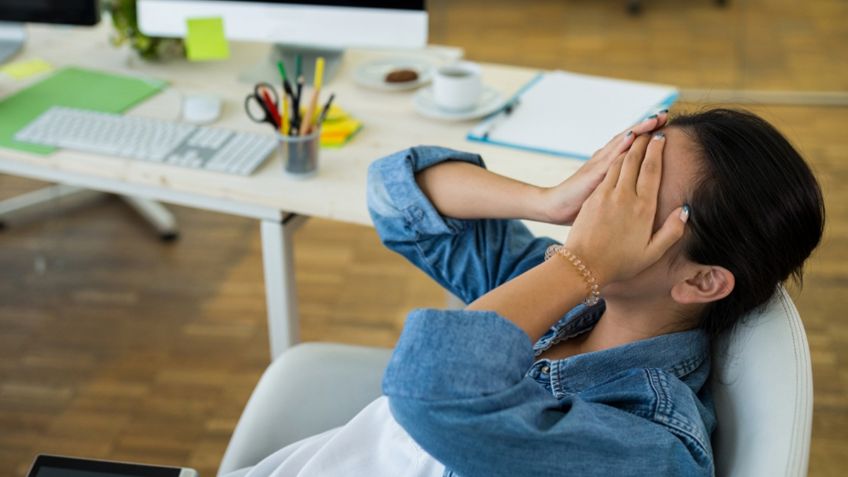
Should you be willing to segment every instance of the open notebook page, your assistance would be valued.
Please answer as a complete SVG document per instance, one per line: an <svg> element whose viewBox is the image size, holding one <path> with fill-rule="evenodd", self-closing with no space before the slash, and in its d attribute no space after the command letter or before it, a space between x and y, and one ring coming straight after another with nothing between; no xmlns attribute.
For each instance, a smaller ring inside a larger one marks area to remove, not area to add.
<svg viewBox="0 0 848 477"><path fill-rule="evenodd" d="M677 90L669 86L643 83L558 71L543 74L534 80L520 96L520 101L509 116L501 120L496 119L487 139L481 135L487 128L487 121L469 132L468 138L514 147L573 157L588 158L596 150L608 142L611 137L631 126L648 115L673 103L677 96Z"/></svg>

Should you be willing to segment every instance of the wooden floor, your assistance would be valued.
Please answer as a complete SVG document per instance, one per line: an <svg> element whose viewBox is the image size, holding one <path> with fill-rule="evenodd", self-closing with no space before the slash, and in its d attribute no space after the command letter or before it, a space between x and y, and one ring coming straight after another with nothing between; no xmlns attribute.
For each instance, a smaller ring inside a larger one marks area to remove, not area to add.
<svg viewBox="0 0 848 477"><path fill-rule="evenodd" d="M59 202L42 220L0 233L0 467L2 475L23 475L34 454L46 452L193 466L205 476L213 476L235 423L268 358L258 225L249 220L174 207L183 235L177 243L161 244L122 203L108 198L83 208L62 212ZM430 0L433 42L464 46L470 58L674 83L683 87L827 90L847 91L848 4L842 0L817 1L761 0L735 1L722 10L709 1L644 0L645 13L636 19L625 15L625 1L572 1ZM815 411L810 476L844 476L848 446L848 322L845 318L848 265L848 109L758 106L752 108L775 123L805 154L823 183L829 215L825 241L809 265L804 291L795 294L811 343L815 384ZM443 293L422 274L381 247L372 229L316 220L308 223L296 236L296 264L303 339L391 346L398 337L406 312L413 307L442 305ZM8 197L43 185L0 174L0 196ZM686 104L678 109L701 108L705 104Z"/></svg>

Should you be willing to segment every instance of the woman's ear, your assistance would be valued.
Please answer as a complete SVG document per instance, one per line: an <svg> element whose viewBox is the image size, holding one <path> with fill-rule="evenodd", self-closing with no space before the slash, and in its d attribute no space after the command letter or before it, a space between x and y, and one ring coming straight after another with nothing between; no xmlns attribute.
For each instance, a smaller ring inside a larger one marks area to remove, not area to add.
<svg viewBox="0 0 848 477"><path fill-rule="evenodd" d="M735 277L728 269L718 266L697 265L687 272L686 278L675 284L671 290L671 295L675 302L682 304L698 304L714 302L722 299L731 293L735 285Z"/></svg>

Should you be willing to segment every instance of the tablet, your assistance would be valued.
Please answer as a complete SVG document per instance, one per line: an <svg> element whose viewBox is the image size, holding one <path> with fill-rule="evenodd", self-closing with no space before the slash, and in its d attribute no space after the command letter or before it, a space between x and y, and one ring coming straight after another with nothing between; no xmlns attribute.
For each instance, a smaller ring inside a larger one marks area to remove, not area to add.
<svg viewBox="0 0 848 477"><path fill-rule="evenodd" d="M194 469L160 466L155 466L131 463L96 460L47 455L38 455L27 477L199 477Z"/></svg>

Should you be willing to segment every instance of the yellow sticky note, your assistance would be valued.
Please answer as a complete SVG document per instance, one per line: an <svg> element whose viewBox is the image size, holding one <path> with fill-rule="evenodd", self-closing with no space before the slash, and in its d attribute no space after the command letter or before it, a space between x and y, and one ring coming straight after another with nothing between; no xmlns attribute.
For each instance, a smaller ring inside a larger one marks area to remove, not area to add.
<svg viewBox="0 0 848 477"><path fill-rule="evenodd" d="M52 70L52 66L44 60L37 58L33 59L17 61L6 65L0 68L0 72L14 79L19 80L25 79L32 76Z"/></svg>
<svg viewBox="0 0 848 477"><path fill-rule="evenodd" d="M222 60L229 58L229 47L224 32L223 18L192 18L187 20L187 33L185 41L187 56L189 60L194 61Z"/></svg>
<svg viewBox="0 0 848 477"><path fill-rule="evenodd" d="M352 119L331 123L324 123L322 126L320 143L322 147L340 147L346 144L362 127L362 123L357 120Z"/></svg>
<svg viewBox="0 0 848 477"><path fill-rule="evenodd" d="M333 122L325 122L322 126L322 134L341 135L349 135L357 131L361 127L361 123L357 120L353 119L347 119Z"/></svg>
<svg viewBox="0 0 848 477"><path fill-rule="evenodd" d="M348 118L348 114L345 110L338 106L334 104L332 104L328 112L325 122L331 122L340 120Z"/></svg>

